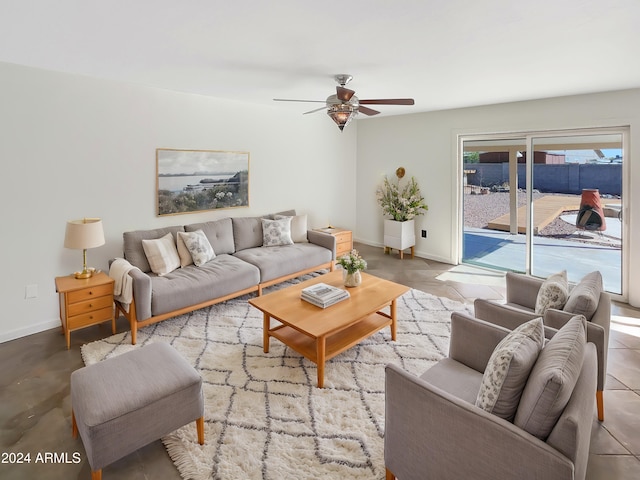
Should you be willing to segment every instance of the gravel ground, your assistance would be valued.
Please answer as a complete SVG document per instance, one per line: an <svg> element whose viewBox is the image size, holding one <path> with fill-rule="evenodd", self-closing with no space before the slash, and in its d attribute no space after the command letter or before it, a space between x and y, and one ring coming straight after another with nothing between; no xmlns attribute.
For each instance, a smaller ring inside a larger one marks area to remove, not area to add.
<svg viewBox="0 0 640 480"><path fill-rule="evenodd" d="M486 195L474 195L468 194L464 195L464 212L465 226L480 228L486 228L489 221L494 219L509 212L510 194L507 192L493 192ZM576 226L566 222L558 217L539 233L540 236L559 238L566 237L576 232ZM526 204L526 194L523 192L518 192L518 207L522 206ZM533 200L549 195L546 193L533 193Z"/></svg>

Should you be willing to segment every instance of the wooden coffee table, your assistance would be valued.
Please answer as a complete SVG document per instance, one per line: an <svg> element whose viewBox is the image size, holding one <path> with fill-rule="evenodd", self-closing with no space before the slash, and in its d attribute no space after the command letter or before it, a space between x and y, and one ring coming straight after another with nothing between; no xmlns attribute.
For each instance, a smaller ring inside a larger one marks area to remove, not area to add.
<svg viewBox="0 0 640 480"><path fill-rule="evenodd" d="M317 283L324 283L342 288L342 270L332 272L284 289L250 299L249 303L263 312L263 332L264 352L268 354L270 337L276 338L317 365L317 386L322 389L324 382L324 368L325 362L387 326L391 327L391 340L396 340L397 323L396 316L396 299L408 291L408 287L364 273L362 275L362 284L354 288L349 288L350 298L323 309L306 302L300 298L302 289ZM275 326L271 326L271 319L279 321ZM389 313L380 311L389 305Z"/></svg>

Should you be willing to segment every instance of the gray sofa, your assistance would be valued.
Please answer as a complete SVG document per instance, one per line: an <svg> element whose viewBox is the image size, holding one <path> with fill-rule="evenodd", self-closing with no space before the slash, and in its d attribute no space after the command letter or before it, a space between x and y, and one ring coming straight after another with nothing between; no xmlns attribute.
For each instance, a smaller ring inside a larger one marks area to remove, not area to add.
<svg viewBox="0 0 640 480"><path fill-rule="evenodd" d="M130 321L132 344L136 343L137 329L169 318L249 293L256 292L261 296L263 288L308 273L324 269L334 270L336 246L334 236L308 229L306 236L308 240L287 245L263 247L262 218L274 218L270 215L263 217L233 217L207 222L128 232L124 232L124 259L137 268L128 271L133 281L133 299L128 308L116 301L116 308ZM216 257L200 266L188 265L161 276L153 274L142 244L143 240L158 239L170 232L176 241L177 232L193 232L199 230L204 232L215 253ZM295 216L295 211L286 211L275 215Z"/></svg>
<svg viewBox="0 0 640 480"><path fill-rule="evenodd" d="M483 382L483 373L491 359L495 347L509 334L510 330L466 315L455 313L451 317L450 356L441 360L419 377L407 372L397 365L389 364L386 369L386 388L384 454L387 480L450 479L510 479L581 480L585 478L595 406L596 372L596 349L592 343L586 343L584 317L577 316L555 335L542 349L527 379L512 422L477 406L476 399Z"/></svg>

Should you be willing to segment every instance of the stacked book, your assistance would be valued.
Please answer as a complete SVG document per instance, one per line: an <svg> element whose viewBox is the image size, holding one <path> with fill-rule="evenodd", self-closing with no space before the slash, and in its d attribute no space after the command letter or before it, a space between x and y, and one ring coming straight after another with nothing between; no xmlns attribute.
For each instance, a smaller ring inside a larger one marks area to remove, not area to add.
<svg viewBox="0 0 640 480"><path fill-rule="evenodd" d="M319 283L306 288L301 291L301 298L306 301L321 308L326 308L350 297L350 294L345 290L323 283Z"/></svg>

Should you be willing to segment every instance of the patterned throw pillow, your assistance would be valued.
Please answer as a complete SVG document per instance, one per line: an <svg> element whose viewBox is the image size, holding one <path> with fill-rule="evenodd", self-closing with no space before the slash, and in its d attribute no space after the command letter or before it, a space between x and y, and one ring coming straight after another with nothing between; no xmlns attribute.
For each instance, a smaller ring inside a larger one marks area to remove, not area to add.
<svg viewBox="0 0 640 480"><path fill-rule="evenodd" d="M291 238L294 243L308 243L307 232L307 214L300 215L290 216L291 220ZM275 214L274 217L277 220L289 217L283 215Z"/></svg>
<svg viewBox="0 0 640 480"><path fill-rule="evenodd" d="M486 367L476 401L476 405L486 411L509 421L513 421L523 391L530 373L544 344L544 328L542 318L537 318L524 323L508 334L495 348Z"/></svg>
<svg viewBox="0 0 640 480"><path fill-rule="evenodd" d="M537 295L535 307L535 313L543 316L547 309L562 309L567 301L568 297L568 284L566 271L565 270L552 275L545 280L539 290Z"/></svg>
<svg viewBox="0 0 640 480"><path fill-rule="evenodd" d="M206 263L215 257L215 253L209 241L203 231L204 230L197 230L192 232L178 232L178 236L182 239L193 260L194 264L199 267Z"/></svg>
<svg viewBox="0 0 640 480"><path fill-rule="evenodd" d="M160 276L165 275L180 267L180 260L174 240L171 233L167 233L166 235L158 239L149 240L147 239L142 240L142 245L152 272Z"/></svg>
<svg viewBox="0 0 640 480"><path fill-rule="evenodd" d="M291 217L286 217L281 219L276 220L262 219L263 239L263 247L286 245L294 244L291 237Z"/></svg>

